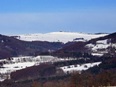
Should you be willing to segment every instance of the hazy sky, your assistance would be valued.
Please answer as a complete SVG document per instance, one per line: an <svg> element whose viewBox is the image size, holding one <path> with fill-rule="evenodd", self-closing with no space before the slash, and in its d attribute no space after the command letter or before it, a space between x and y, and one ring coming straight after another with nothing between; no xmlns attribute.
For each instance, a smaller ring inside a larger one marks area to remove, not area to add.
<svg viewBox="0 0 116 87"><path fill-rule="evenodd" d="M0 33L3 34L19 34L38 33L43 33L59 31L64 31L92 33L104 32L108 33L115 32L116 30L116 0L0 0Z"/></svg>

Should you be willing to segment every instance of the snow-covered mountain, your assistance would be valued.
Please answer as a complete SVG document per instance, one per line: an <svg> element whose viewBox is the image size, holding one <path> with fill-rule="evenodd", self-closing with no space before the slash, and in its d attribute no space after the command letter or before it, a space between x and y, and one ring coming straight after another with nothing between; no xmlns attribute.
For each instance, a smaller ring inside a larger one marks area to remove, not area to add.
<svg viewBox="0 0 116 87"><path fill-rule="evenodd" d="M61 42L66 43L70 41L84 41L84 42L94 38L96 38L107 35L108 34L89 34L85 33L71 32L50 32L52 33L47 33L41 34L43 33L34 34L30 34L20 35L15 38L26 41L42 41L57 42Z"/></svg>

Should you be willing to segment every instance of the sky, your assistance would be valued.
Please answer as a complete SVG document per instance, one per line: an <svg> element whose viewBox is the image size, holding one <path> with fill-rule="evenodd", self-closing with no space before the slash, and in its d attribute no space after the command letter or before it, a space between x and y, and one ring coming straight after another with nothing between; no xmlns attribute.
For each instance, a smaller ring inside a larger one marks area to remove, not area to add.
<svg viewBox="0 0 116 87"><path fill-rule="evenodd" d="M58 31L73 32L95 33L111 33L116 31L116 0L0 0L0 34L8 34L12 35L13 34L22 34L39 33L58 32Z"/></svg>

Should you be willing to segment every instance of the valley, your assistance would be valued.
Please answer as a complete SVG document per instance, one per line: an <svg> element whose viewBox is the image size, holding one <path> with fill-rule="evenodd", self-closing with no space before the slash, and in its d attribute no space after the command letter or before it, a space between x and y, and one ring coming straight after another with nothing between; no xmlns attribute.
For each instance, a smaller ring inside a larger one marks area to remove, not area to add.
<svg viewBox="0 0 116 87"><path fill-rule="evenodd" d="M112 72L116 72L116 33L108 34L88 34L82 33L62 32L51 32L53 33L41 34L30 34L24 35L10 36L0 35L0 80L4 87L4 82L10 81L16 84L22 83L22 84L26 82L29 84L33 84L33 81L39 81L42 85L41 81L43 81L46 83L53 80L54 81L58 80L58 81L62 79L65 84L64 79L71 81L72 75L79 74L79 76L86 74L89 75L94 76L94 73L96 78L94 79L100 78L97 76L101 75L101 72L105 73L106 72L112 73ZM114 73L114 77L115 77L115 73ZM114 79L113 77L110 79ZM20 86L24 87L24 85ZM79 78L82 79L83 77ZM90 77L88 80L91 79Z"/></svg>

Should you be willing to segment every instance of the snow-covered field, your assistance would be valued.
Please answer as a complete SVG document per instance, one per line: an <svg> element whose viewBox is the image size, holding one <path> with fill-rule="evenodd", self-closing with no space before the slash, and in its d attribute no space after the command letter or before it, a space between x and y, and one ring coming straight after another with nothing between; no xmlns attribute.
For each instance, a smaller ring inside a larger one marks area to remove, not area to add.
<svg viewBox="0 0 116 87"><path fill-rule="evenodd" d="M31 34L19 35L20 36L16 38L21 40L28 41L42 41L57 42L61 42L66 43L70 41L87 41L93 38L95 38L107 35L108 34L90 34L82 33L68 32L53 32L49 33L42 34L42 33L35 34Z"/></svg>
<svg viewBox="0 0 116 87"><path fill-rule="evenodd" d="M91 44L91 43L86 45L86 47L88 47L93 51L92 55L97 56L101 56L106 53L108 53L108 49L107 51L108 47L111 47L116 48L116 43L111 43L110 41L112 40L108 39L105 39L107 40L100 40L95 43L97 44Z"/></svg>
<svg viewBox="0 0 116 87"><path fill-rule="evenodd" d="M3 63L3 65L1 65L0 69L0 73L10 73L14 71L22 69L27 67L39 65L40 63L53 62L65 61L70 60L75 60L71 58L61 59L63 58L58 58L51 56L40 56L34 57L30 56L26 56L24 57L14 57L10 59L6 59L0 60L1 63Z"/></svg>
<svg viewBox="0 0 116 87"><path fill-rule="evenodd" d="M92 67L96 65L98 65L102 62L96 62L92 63L87 63L80 65L78 64L76 65L64 66L60 68L66 73L71 73L76 71L81 72L79 71L90 69L88 68Z"/></svg>
<svg viewBox="0 0 116 87"><path fill-rule="evenodd" d="M8 78L11 78L9 77L11 72L16 72L14 71L19 70L29 67L39 65L41 63L52 62L50 63L56 62L63 61L76 60L72 58L68 58L62 59L64 58L59 58L51 56L39 56L35 57L31 56L26 56L22 57L13 57L9 59L4 59L0 60L0 65L1 63L0 68L0 81L2 81Z"/></svg>
<svg viewBox="0 0 116 87"><path fill-rule="evenodd" d="M10 79L10 73L12 72L16 72L14 71L19 70L29 67L39 65L41 63L51 62L51 63L55 62L64 61L76 60L73 58L68 58L62 59L64 58L59 58L51 56L35 56L37 57L29 56L24 56L22 57L14 57L6 59L4 59L0 60L0 81L4 81L6 79ZM69 72L70 73L74 71L79 71L86 70L91 67L92 67L101 63L102 62L97 62L95 63L89 63L80 65L76 64L78 65L73 65L60 67L65 73Z"/></svg>

